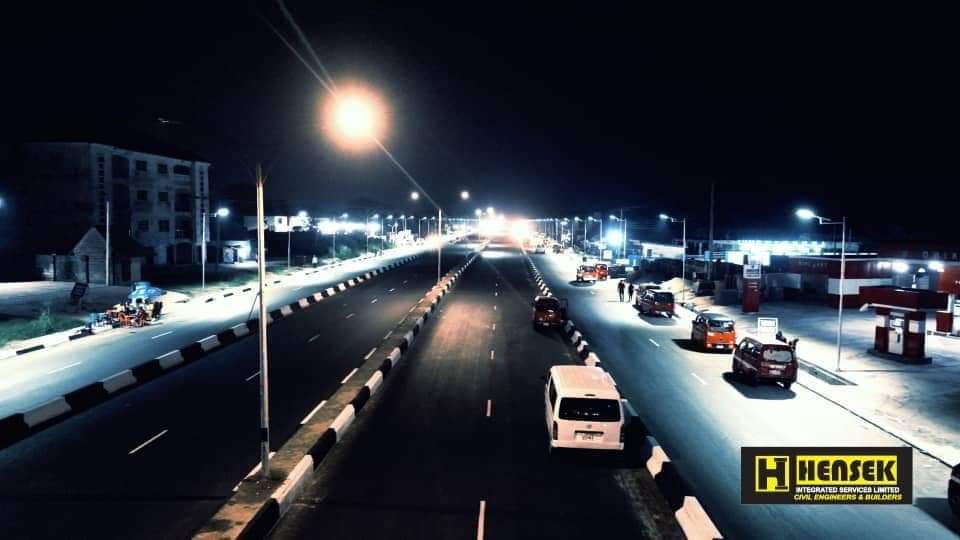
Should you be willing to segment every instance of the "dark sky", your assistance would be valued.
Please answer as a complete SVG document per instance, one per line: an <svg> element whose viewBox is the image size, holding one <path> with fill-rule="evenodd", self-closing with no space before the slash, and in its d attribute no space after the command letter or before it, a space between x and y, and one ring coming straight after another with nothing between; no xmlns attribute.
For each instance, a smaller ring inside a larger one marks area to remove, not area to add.
<svg viewBox="0 0 960 540"><path fill-rule="evenodd" d="M654 227L658 211L690 216L692 230L706 225L710 180L717 181L718 236L801 231L792 211L803 202L832 217L849 214L854 232L883 240L902 237L955 242L958 171L957 39L946 13L886 11L703 11L701 7L672 12L591 4L575 9L558 5L458 4L454 7L363 7L357 2L289 2L288 6L337 81L357 80L381 92L392 113L385 144L452 214L487 205L526 215L560 215L632 205L634 222ZM2 39L5 88L4 137L10 141L52 128L118 125L154 130L156 116L182 121L167 134L180 144L210 157L215 190L249 179L247 169L256 155L273 161L268 196L315 212L332 211L361 196L416 214L405 179L380 155L351 156L334 149L316 127L321 86L244 2L154 2L132 7L50 6L40 12L4 17L11 27ZM274 3L256 4L290 39L296 39ZM455 199L461 188L470 189L475 199L467 207Z"/></svg>

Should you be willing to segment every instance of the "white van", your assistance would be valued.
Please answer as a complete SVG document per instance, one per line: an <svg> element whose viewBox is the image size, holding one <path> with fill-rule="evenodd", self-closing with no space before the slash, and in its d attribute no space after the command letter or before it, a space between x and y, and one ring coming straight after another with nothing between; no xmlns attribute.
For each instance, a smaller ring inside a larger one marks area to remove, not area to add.
<svg viewBox="0 0 960 540"><path fill-rule="evenodd" d="M571 366L552 366L545 390L546 412L546 422L550 440L549 448L572 448L622 451L624 447L624 414L619 393L611 376L599 367Z"/></svg>

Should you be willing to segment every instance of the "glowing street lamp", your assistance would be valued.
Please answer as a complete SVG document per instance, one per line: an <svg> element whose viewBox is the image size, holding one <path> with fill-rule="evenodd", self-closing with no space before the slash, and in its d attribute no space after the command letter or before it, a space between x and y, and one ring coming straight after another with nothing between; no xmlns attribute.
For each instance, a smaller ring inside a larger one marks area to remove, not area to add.
<svg viewBox="0 0 960 540"><path fill-rule="evenodd" d="M461 200L468 200L470 197L470 195L468 191L467 190L463 190L462 192L461 190L460 196Z"/></svg>
<svg viewBox="0 0 960 540"><path fill-rule="evenodd" d="M419 193L415 191L412 191L410 195L411 200L417 201L420 197Z"/></svg>
<svg viewBox="0 0 960 540"><path fill-rule="evenodd" d="M816 219L819 225L841 225L841 257L839 287L838 319L837 336L837 350L836 369L840 372L840 367L842 348L842 332L844 289L845 270L846 220L845 216L839 221L832 220L819 216L809 209L805 208L801 208L796 211L797 217L804 220Z"/></svg>
<svg viewBox="0 0 960 540"><path fill-rule="evenodd" d="M490 207L487 207L486 212L487 214L492 216L494 213L494 209L492 206L488 206Z"/></svg>
<svg viewBox="0 0 960 540"><path fill-rule="evenodd" d="M483 215L483 211L479 208L475 210L475 214L478 218Z"/></svg>
<svg viewBox="0 0 960 540"><path fill-rule="evenodd" d="M331 137L336 144L349 151L359 152L375 147L386 130L386 112L382 101L371 91L358 87L340 89L335 96L331 96L324 105L323 116L324 131Z"/></svg>

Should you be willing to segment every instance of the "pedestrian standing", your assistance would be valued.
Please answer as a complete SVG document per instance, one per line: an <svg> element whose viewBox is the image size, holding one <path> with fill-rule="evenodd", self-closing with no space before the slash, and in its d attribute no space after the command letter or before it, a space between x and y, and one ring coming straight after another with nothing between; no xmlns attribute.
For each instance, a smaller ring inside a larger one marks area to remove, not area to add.
<svg viewBox="0 0 960 540"><path fill-rule="evenodd" d="M621 280L618 284L619 301L622 302L624 301L625 285L624 280Z"/></svg>
<svg viewBox="0 0 960 540"><path fill-rule="evenodd" d="M318 259L317 255L314 254L312 258L312 264L313 268L317 268L319 260Z"/></svg>
<svg viewBox="0 0 960 540"><path fill-rule="evenodd" d="M634 285L631 281L628 286L628 302L632 302L633 300L635 290Z"/></svg>

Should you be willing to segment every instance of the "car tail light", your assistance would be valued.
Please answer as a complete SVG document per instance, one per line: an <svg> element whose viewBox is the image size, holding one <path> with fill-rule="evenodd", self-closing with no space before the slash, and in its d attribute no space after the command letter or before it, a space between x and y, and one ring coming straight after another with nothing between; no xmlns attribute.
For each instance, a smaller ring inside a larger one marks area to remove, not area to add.
<svg viewBox="0 0 960 540"><path fill-rule="evenodd" d="M553 434L553 440L558 440L558 425L556 421L554 421L553 424L553 431L552 436Z"/></svg>
<svg viewBox="0 0 960 540"><path fill-rule="evenodd" d="M624 444L625 440L625 431L624 426L621 426L620 429L619 442Z"/></svg>

